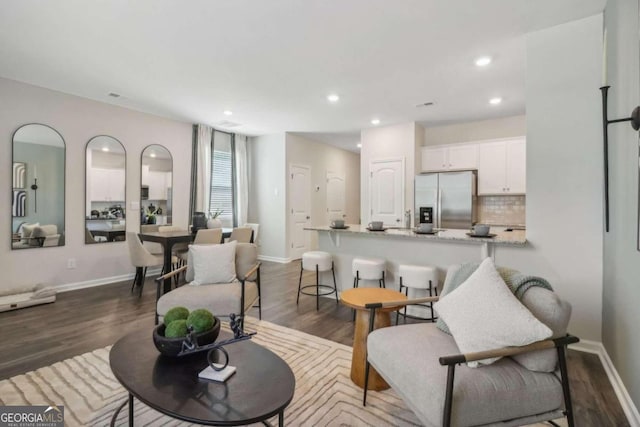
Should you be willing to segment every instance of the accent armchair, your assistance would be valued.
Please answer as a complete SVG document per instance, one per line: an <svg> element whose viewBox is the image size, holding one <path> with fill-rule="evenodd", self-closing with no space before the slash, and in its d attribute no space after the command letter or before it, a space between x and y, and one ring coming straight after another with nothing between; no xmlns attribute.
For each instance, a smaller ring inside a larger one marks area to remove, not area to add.
<svg viewBox="0 0 640 427"><path fill-rule="evenodd" d="M558 319L564 324L564 331L558 335L558 328L551 328L555 334L552 338L519 347L499 348L461 355L454 338L436 327L435 323L402 325L372 330L376 308L394 307L438 301L442 296L420 298L404 301L367 304L370 311L370 333L367 340L367 357L363 403L365 406L370 367L374 368L400 396L425 426L518 426L546 421L556 426L552 420L566 416L569 427L574 427L574 422L565 353L567 345L578 342L578 338L565 333L571 307L553 292L543 288L530 288L521 301L543 323ZM495 363L477 368L468 367L467 363L494 357L503 357ZM447 281L458 267L454 266L448 270ZM527 358L523 365L521 357Z"/></svg>
<svg viewBox="0 0 640 427"><path fill-rule="evenodd" d="M235 255L235 262L236 280L228 283L217 283L194 285L190 283L194 281L195 273L192 262L188 260L188 264L160 277L156 278L157 287L156 325L162 319L168 310L176 306L183 306L191 311L203 308L209 310L219 317L226 317L232 313L239 315L243 326L244 313L254 306L258 308L259 318L261 318L260 264L257 258L257 246L249 243L237 243ZM186 283L169 292L162 294L162 284L165 279L176 276L185 271Z"/></svg>

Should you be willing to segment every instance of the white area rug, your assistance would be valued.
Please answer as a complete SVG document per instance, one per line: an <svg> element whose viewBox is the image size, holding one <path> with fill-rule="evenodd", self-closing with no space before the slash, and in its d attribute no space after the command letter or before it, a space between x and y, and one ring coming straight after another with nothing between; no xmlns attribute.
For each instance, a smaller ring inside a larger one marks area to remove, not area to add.
<svg viewBox="0 0 640 427"><path fill-rule="evenodd" d="M418 420L392 390L368 393L367 408L362 406L362 390L350 381L351 351L350 347L267 322L247 319L246 330L259 332L252 341L273 351L285 360L294 372L296 380L296 390L292 403L285 409L285 425L290 426L408 426L419 425ZM65 426L107 426L115 410L127 397L127 393L112 374L108 360L110 347L106 347L21 375L0 381L0 405L61 404L65 406ZM190 425L165 416L135 400L135 426L186 426ZM116 426L128 425L126 406L117 418ZM270 422L277 425L277 417Z"/></svg>

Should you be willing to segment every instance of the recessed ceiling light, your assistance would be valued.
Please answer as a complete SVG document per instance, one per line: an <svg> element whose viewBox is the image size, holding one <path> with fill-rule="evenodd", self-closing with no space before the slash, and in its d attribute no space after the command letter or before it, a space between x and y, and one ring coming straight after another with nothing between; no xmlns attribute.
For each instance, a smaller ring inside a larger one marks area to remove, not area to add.
<svg viewBox="0 0 640 427"><path fill-rule="evenodd" d="M480 57L475 60L475 65L479 67L483 67L488 65L492 62L492 58L488 56L482 56L484 57Z"/></svg>
<svg viewBox="0 0 640 427"><path fill-rule="evenodd" d="M489 100L489 103L492 105L497 105L501 103L502 102L502 98L500 97L494 97Z"/></svg>
<svg viewBox="0 0 640 427"><path fill-rule="evenodd" d="M150 152L150 157L155 158L156 156L156 155L153 151L151 154Z"/></svg>
<svg viewBox="0 0 640 427"><path fill-rule="evenodd" d="M225 110L224 109L223 114L229 116L233 114L234 113L230 110Z"/></svg>
<svg viewBox="0 0 640 427"><path fill-rule="evenodd" d="M371 124L376 125L380 124L380 120L376 118L375 118L371 120Z"/></svg>
<svg viewBox="0 0 640 427"><path fill-rule="evenodd" d="M359 142L357 145L357 148L361 148L362 146L361 142L360 144Z"/></svg>
<svg viewBox="0 0 640 427"><path fill-rule="evenodd" d="M105 146L105 147L102 148L102 151L105 152L109 152L109 148Z"/></svg>
<svg viewBox="0 0 640 427"><path fill-rule="evenodd" d="M332 103L334 103L338 102L340 98L339 97L337 94L331 94L327 96L328 101Z"/></svg>

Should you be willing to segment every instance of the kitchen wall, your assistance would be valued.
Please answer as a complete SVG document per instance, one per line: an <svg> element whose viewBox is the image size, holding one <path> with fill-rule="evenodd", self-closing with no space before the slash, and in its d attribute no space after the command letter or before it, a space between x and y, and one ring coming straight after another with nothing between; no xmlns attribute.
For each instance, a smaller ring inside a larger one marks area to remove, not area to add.
<svg viewBox="0 0 640 427"><path fill-rule="evenodd" d="M440 126L424 126L424 145L437 145L493 139L512 137L526 135L526 117L524 114L515 116L486 120Z"/></svg>
<svg viewBox="0 0 640 427"><path fill-rule="evenodd" d="M284 134L276 134L249 138L247 145L249 161L248 169L249 177L248 222L260 224L258 244L260 256L264 259L282 262L287 262L288 252L286 245L287 238L286 189L286 143Z"/></svg>
<svg viewBox="0 0 640 427"><path fill-rule="evenodd" d="M311 195L311 225L328 225L330 220L328 216L327 208L326 175L328 171L339 173L345 175L345 212L347 216L344 220L348 223L358 223L360 219L360 156L356 153L337 148L293 133L286 133L286 142L287 168L292 164L311 166L311 187L309 191ZM317 232L310 232L311 242L311 248L317 248ZM290 212L289 201L287 197L287 212Z"/></svg>
<svg viewBox="0 0 640 427"><path fill-rule="evenodd" d="M414 122L410 122L397 125L365 129L361 131L360 177L361 181L360 196L360 208L363 224L367 224L370 220L369 191L369 185L370 165L373 160L404 158L405 162L405 187L404 210L410 209L413 213L414 205L414 179L418 169L420 158L418 149L422 140L421 135L423 131L421 126Z"/></svg>
<svg viewBox="0 0 640 427"><path fill-rule="evenodd" d="M174 184L176 188L189 189L192 125L123 108L5 79L0 79L0 168L5 171L11 171L11 136L16 129L27 123L41 123L51 126L61 134L66 144L66 187L65 220L66 246L16 251L10 249L11 217L9 204L3 205L4 213L0 222L0 269L3 273L0 290L33 286L39 283L54 285L108 282L134 273L125 242L96 245L84 245L85 221L85 149L87 141L97 135L110 135L121 141L127 151L127 201L129 209L131 201L140 201L140 156L143 148L150 143L162 144L170 150L174 159ZM174 192L174 224L187 228L188 223L189 191ZM0 199L10 200L11 185L9 172L0 175ZM127 231L139 231L139 221L127 221ZM77 269L67 269L67 261L72 258L76 260ZM128 209L131 218L137 218L139 212Z"/></svg>
<svg viewBox="0 0 640 427"><path fill-rule="evenodd" d="M640 323L640 310L637 305L640 300L640 253L637 249L638 217L638 132L633 130L628 123L609 125L610 221L610 231L604 234L604 276L602 338L604 346L636 407L640 406L640 372L637 367L640 356L640 342L638 338L637 328ZM610 86L608 113L611 119L628 117L633 107L639 104L640 81L640 67L638 53L638 2L629 0L608 0L605 12L605 23L607 30L607 82ZM635 420L640 424L640 415L635 410Z"/></svg>

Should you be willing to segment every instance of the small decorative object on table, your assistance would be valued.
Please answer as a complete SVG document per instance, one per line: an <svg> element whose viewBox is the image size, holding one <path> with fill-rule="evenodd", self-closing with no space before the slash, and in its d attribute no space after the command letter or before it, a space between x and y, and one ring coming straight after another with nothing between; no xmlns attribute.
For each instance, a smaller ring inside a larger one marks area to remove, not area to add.
<svg viewBox="0 0 640 427"><path fill-rule="evenodd" d="M228 365L229 355L223 346L250 339L256 332L246 334L243 330L243 318L230 313L230 328L234 334L233 338L216 343L215 341L220 331L220 321L207 310L199 309L189 313L188 309L181 307L174 307L168 311L164 317L164 323L154 329L153 338L157 349L164 355L174 357L185 356L207 350L207 359L210 365L198 374L199 378L223 382L235 372L236 368ZM224 363L215 363L217 351L224 355Z"/></svg>
<svg viewBox="0 0 640 427"><path fill-rule="evenodd" d="M214 211L209 213L209 218L206 225L208 229L213 229L222 228L222 222L217 218L224 212L222 211L224 210L218 209Z"/></svg>

